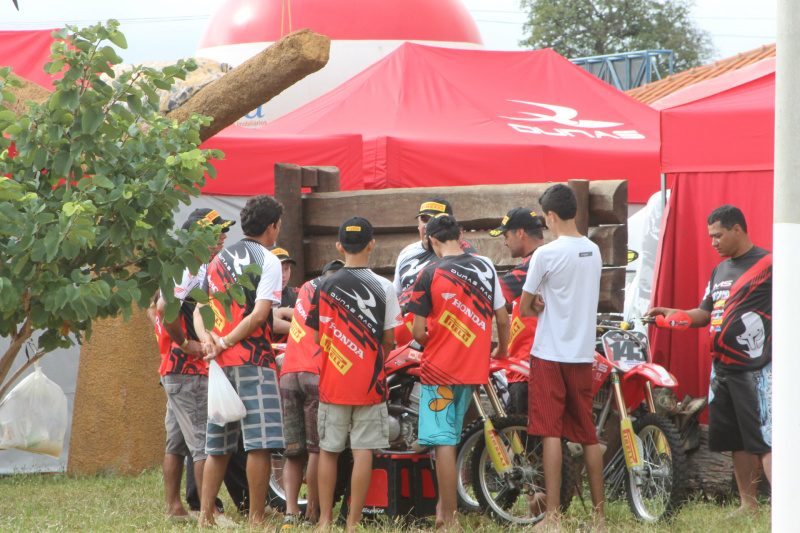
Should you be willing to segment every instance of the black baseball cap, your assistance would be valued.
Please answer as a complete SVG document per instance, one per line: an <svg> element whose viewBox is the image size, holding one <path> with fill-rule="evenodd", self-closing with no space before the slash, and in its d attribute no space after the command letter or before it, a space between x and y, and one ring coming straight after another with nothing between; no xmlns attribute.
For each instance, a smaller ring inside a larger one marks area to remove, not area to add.
<svg viewBox="0 0 800 533"><path fill-rule="evenodd" d="M362 217L351 217L344 221L340 227L338 236L340 244L363 245L368 244L373 238L373 228L369 221Z"/></svg>
<svg viewBox="0 0 800 533"><path fill-rule="evenodd" d="M236 225L235 221L226 220L221 217L217 211L209 208L200 208L194 210L183 224L181 229L185 230L189 230L193 223L197 223L203 226L210 225L218 225L223 227L222 232L228 232L230 226Z"/></svg>
<svg viewBox="0 0 800 533"><path fill-rule="evenodd" d="M282 263L289 263L295 265L297 264L295 260L291 258L288 251L284 249L277 246L272 247L268 248L272 254L276 256L280 261Z"/></svg>
<svg viewBox="0 0 800 533"><path fill-rule="evenodd" d="M424 215L433 216L444 213L449 215L453 215L453 210L451 205L447 200L440 196L434 196L426 199L420 206L419 213L415 218Z"/></svg>
<svg viewBox="0 0 800 533"><path fill-rule="evenodd" d="M446 230L458 225L457 221L452 215L445 213L440 213L431 217L426 226L426 237L436 237L439 232L443 230Z"/></svg>
<svg viewBox="0 0 800 533"><path fill-rule="evenodd" d="M337 271L343 267L345 263L340 260L333 260L325 265L322 269L321 275L325 275L328 271Z"/></svg>
<svg viewBox="0 0 800 533"><path fill-rule="evenodd" d="M497 228L490 231L490 236L497 237L503 235L507 230L518 229L539 229L547 227L541 217L537 216L535 212L527 208L519 207L509 211L502 221L501 225Z"/></svg>

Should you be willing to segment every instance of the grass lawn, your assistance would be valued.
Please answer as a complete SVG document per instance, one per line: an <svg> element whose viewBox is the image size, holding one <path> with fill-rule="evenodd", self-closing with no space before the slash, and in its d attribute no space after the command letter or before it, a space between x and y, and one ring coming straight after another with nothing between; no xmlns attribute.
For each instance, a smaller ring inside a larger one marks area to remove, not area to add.
<svg viewBox="0 0 800 533"><path fill-rule="evenodd" d="M170 523L164 516L163 479L159 470L151 470L132 477L103 476L70 478L63 475L17 475L0 477L0 532L65 531L130 531L169 532L192 531L197 526ZM608 531L612 533L656 532L697 533L770 532L770 506L765 503L759 516L730 519L724 518L736 507L696 501L690 502L672 522L648 525L636 522L624 501L610 503L607 508ZM490 533L508 531L488 517L470 515L462 518L464 530ZM589 517L576 497L566 517L564 531L575 532ZM230 515L233 505L223 489L222 496L228 516L242 523L241 529L246 530L246 519ZM390 531L400 529L390 522L373 527L366 527L365 532ZM282 516L272 515L272 527L265 530L274 531L281 529Z"/></svg>

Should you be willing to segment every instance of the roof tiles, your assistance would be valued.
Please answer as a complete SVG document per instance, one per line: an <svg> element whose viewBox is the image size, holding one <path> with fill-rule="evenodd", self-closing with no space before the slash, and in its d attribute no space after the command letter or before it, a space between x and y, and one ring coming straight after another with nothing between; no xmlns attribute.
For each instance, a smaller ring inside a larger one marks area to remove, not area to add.
<svg viewBox="0 0 800 533"><path fill-rule="evenodd" d="M628 95L648 105L666 96L691 85L704 81L741 68L776 55L776 44L771 44L718 61L711 64L693 68L624 92Z"/></svg>

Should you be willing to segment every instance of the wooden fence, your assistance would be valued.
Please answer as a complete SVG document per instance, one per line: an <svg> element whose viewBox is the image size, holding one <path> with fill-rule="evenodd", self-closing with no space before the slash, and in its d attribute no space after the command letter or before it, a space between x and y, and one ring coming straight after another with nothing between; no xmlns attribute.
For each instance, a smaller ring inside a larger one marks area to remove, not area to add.
<svg viewBox="0 0 800 533"><path fill-rule="evenodd" d="M465 231L465 237L479 253L491 259L500 271L510 269L518 260L511 257L501 238L492 238L487 231L498 227L508 210L522 206L541 213L538 198L553 183L544 183L356 191L340 191L338 170L334 167L304 167L278 163L275 167L275 198L285 206L279 242L297 262L290 284L296 286L320 273L324 264L338 257L335 247L339 225L349 216L361 216L370 221L375 229L376 246L370 258L370 267L378 273L392 278L398 253L407 245L419 240L416 216L421 203L429 196L442 195L452 204L455 216ZM622 311L624 300L625 268L627 261L627 182L622 180L603 181L571 180L567 184L575 191L578 201L578 213L576 219L579 230L599 246L603 261L599 312L618 313ZM546 243L554 237L545 229L544 234Z"/></svg>

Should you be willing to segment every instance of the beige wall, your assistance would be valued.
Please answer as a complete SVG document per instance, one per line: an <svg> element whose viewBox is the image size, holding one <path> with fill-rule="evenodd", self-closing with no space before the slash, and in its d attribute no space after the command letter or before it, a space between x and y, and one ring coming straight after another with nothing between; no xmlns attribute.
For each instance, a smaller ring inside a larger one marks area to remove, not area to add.
<svg viewBox="0 0 800 533"><path fill-rule="evenodd" d="M69 474L89 474L97 472L136 473L144 469L162 465L165 440L164 423L166 396L159 382L158 370L160 358L153 328L144 312L135 311L130 322L126 324L121 318L96 322L90 342L84 344L81 349L68 468Z"/></svg>

